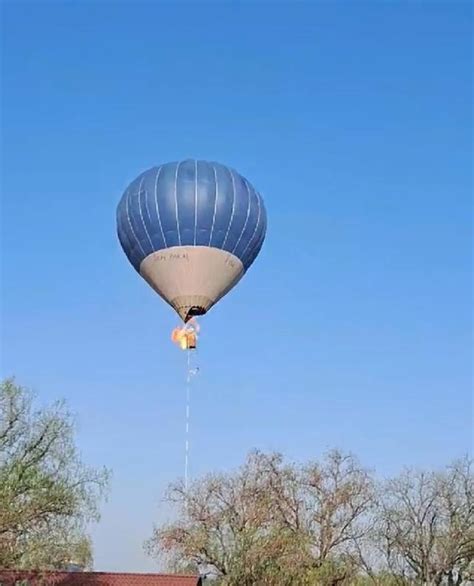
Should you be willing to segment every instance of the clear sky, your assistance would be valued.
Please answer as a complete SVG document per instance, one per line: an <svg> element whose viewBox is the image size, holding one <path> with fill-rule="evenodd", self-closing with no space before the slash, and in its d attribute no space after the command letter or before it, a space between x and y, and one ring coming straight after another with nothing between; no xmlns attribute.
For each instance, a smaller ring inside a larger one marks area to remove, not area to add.
<svg viewBox="0 0 474 586"><path fill-rule="evenodd" d="M396 473L405 465L439 467L470 449L471 395L471 103L471 10L469 2L180 3L84 2L21 3L3 2L3 277L2 372L35 389L44 403L63 396L78 417L78 441L86 462L111 466L115 475L101 523L93 529L97 569L130 571L156 568L141 550L154 522L167 515L159 503L164 487L183 473L185 356L169 340L178 318L132 269L120 248L115 231L115 208L124 189L141 171L156 164L188 157L216 160L234 167L251 181L266 199L269 226L265 246L244 280L201 321L200 375L193 393L191 474L237 467L249 449L279 450L296 460L318 457L330 446L352 451L381 475Z"/></svg>

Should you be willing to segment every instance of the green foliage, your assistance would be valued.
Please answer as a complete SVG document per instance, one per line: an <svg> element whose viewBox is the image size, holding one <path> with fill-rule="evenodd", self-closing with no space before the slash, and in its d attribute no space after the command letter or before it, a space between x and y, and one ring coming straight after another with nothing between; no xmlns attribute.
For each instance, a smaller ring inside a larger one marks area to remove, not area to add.
<svg viewBox="0 0 474 586"><path fill-rule="evenodd" d="M74 442L74 427L72 419L62 403L57 403L48 408L34 410L33 405L33 394L10 379L0 382L0 568L62 568L72 560L89 567L92 562L91 542L85 533L86 522L99 519L98 504L107 487L109 475L107 470L97 470L83 466Z"/></svg>

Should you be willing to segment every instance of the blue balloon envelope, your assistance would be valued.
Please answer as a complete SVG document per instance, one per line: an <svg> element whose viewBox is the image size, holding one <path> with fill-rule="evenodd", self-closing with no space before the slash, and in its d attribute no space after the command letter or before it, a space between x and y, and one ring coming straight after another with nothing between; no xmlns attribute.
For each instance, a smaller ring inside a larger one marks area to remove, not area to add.
<svg viewBox="0 0 474 586"><path fill-rule="evenodd" d="M121 245L131 264L159 295L174 308L186 323L192 316L204 314L238 282L255 260L264 242L267 224L267 218L263 199L250 182L234 170L219 163L194 160L168 163L150 169L141 174L128 186L119 203L117 210L117 230Z"/></svg>

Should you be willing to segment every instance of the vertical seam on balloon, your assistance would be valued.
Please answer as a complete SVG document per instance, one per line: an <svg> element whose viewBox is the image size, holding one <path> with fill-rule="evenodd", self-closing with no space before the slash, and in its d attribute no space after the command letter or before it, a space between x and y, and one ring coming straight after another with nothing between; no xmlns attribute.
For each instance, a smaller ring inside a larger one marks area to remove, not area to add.
<svg viewBox="0 0 474 586"><path fill-rule="evenodd" d="M119 238L121 245L126 244L126 248L130 248L131 240L128 234L124 221L123 213L119 212L121 213L117 213L117 226L118 230L117 230ZM122 244L122 238L124 242ZM125 246L124 249L125 251Z"/></svg>
<svg viewBox="0 0 474 586"><path fill-rule="evenodd" d="M197 160L195 160L195 192L194 196L195 202L195 208L194 229L194 246L196 246L197 232L197 187L198 171L198 167Z"/></svg>
<svg viewBox="0 0 474 586"><path fill-rule="evenodd" d="M244 184L245 184L248 195L248 205L246 219L241 233L231 253L233 254L236 249L238 246L245 231L248 221L250 213L250 206L251 206L250 202L251 198L249 186L247 181L244 178Z"/></svg>
<svg viewBox="0 0 474 586"><path fill-rule="evenodd" d="M217 205L217 201L219 192L217 176L217 172L215 167L216 166L212 165L215 181L215 199L214 206L213 219L212 223L210 236L209 241L209 247L211 244L214 228L216 215Z"/></svg>
<svg viewBox="0 0 474 586"><path fill-rule="evenodd" d="M179 162L178 162L176 167L175 180L175 197L176 217L176 221L178 236L179 244L181 247L181 238L179 221L178 212L178 206L177 185L179 168L181 163Z"/></svg>
<svg viewBox="0 0 474 586"><path fill-rule="evenodd" d="M127 217L131 231L135 239L135 240L139 247L143 255L146 256L146 254L141 245L132 225L129 210L129 196L130 190L127 191L126 202L126 209Z"/></svg>
<svg viewBox="0 0 474 586"><path fill-rule="evenodd" d="M155 206L158 220L165 247L168 247L161 221L161 216L160 218L158 199L157 188L158 180L162 170L162 166L161 165L158 169L155 179Z"/></svg>
<svg viewBox="0 0 474 586"><path fill-rule="evenodd" d="M265 210L263 205L263 201L262 199L263 212L261 216L263 219L262 223L260 227L259 234L254 243L251 251L248 256L247 263L250 261L250 265L254 261L258 253L262 246L266 236L266 230L267 228L265 218Z"/></svg>
<svg viewBox="0 0 474 586"><path fill-rule="evenodd" d="M250 266L255 259L264 242L266 232L266 228L264 227L260 231L260 233L253 246L245 261L246 262L242 261L244 265Z"/></svg>
<svg viewBox="0 0 474 586"><path fill-rule="evenodd" d="M149 209L148 200L148 192L149 191L145 190L146 195L145 202L145 206L148 219L149 225L152 226L152 222L150 213ZM153 244L152 245L153 247Z"/></svg>
<svg viewBox="0 0 474 586"><path fill-rule="evenodd" d="M260 221L261 213L261 206L260 197L258 193L257 194L258 208L258 212L257 221L253 234L246 246L242 252L242 253L241 257L242 261L248 248L252 242L255 236Z"/></svg>
<svg viewBox="0 0 474 586"><path fill-rule="evenodd" d="M252 247L247 253L245 257L241 261L244 266L245 270L252 264L256 257L263 243L265 235L265 229L261 229L259 234Z"/></svg>
<svg viewBox="0 0 474 586"><path fill-rule="evenodd" d="M153 244L150 237L143 217L141 203L141 199L142 187L144 178L144 174L140 181L138 192L138 201L140 217L147 237L150 243L153 252Z"/></svg>
<svg viewBox="0 0 474 586"><path fill-rule="evenodd" d="M225 238L222 244L222 249L224 249L230 230L231 225L233 220L235 209L235 182L233 173L231 169L227 168L231 176L232 183L233 189L233 199L232 210L230 219Z"/></svg>

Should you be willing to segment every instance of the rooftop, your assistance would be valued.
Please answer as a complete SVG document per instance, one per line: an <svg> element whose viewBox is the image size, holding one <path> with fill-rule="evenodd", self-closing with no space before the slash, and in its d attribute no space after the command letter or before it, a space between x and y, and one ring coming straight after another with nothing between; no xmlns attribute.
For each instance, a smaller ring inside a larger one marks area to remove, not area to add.
<svg viewBox="0 0 474 586"><path fill-rule="evenodd" d="M0 570L0 586L13 586L21 584L21 586L201 586L201 580L198 576L171 574L139 573L81 572L44 572Z"/></svg>

